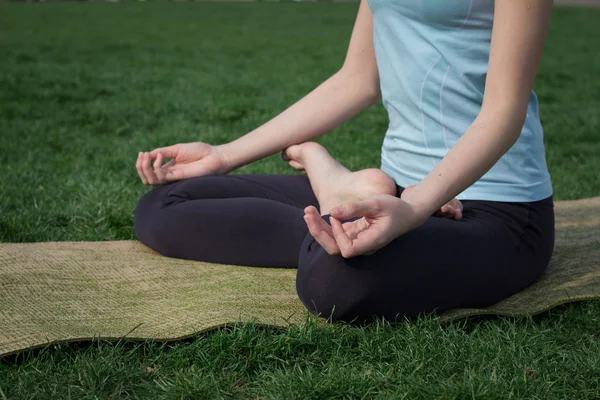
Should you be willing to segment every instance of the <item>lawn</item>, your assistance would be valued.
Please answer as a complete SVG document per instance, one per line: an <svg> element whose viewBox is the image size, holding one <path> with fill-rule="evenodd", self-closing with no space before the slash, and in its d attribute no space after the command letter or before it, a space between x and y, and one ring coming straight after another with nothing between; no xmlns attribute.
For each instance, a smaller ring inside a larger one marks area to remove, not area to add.
<svg viewBox="0 0 600 400"><path fill-rule="evenodd" d="M358 3L97 3L20 4L0 2L0 166L0 242L18 242L134 239L133 212L137 199L148 190L138 179L134 164L138 152L174 143L199 140L220 145L255 128L313 89L342 65ZM431 318L395 325L379 323L360 328L341 324L322 326L311 320L304 325L280 329L241 324L176 343L99 341L51 346L0 359L0 398L353 398L460 399L465 398L600 399L600 301L563 305L542 315L528 318L478 318L443 324ZM600 195L600 94L599 9L556 8L536 85L545 132L546 153L557 201ZM318 140L350 169L379 166L379 151L388 121L380 103ZM277 155L239 169L236 173L294 173Z"/></svg>

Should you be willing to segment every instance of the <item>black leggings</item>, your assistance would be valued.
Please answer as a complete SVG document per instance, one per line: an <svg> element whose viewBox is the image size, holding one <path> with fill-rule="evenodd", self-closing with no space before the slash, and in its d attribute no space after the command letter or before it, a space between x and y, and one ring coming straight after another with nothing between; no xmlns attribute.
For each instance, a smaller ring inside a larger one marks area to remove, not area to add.
<svg viewBox="0 0 600 400"><path fill-rule="evenodd" d="M309 205L319 206L306 176L292 175L225 175L194 178L156 187L140 199L135 212L135 232L141 242L160 253L170 257L249 266L298 268L296 284L298 297L310 311L335 320L359 323L372 321L376 317L389 321L461 307L484 307L497 302L523 289L539 278L549 264L554 245L554 213L552 196L536 202L517 203L471 200L463 200L464 210L462 220L431 216L423 225L399 237L372 255L349 258L329 255L310 234L303 219L303 209ZM405 189L398 187L398 196Z"/></svg>

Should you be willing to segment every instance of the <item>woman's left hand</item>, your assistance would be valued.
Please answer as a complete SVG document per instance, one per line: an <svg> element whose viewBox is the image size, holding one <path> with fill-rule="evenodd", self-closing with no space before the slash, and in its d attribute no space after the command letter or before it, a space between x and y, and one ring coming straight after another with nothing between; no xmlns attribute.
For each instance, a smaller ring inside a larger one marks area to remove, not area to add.
<svg viewBox="0 0 600 400"><path fill-rule="evenodd" d="M331 227L320 217L316 208L311 206L305 209L305 220L312 235L330 255L341 254L344 258L348 258L360 255L370 255L386 245L399 236L412 230L424 223L429 217L409 203L392 195L379 195L366 200L334 207L331 211L330 218ZM356 220L342 224L339 220L348 220L356 217L363 217Z"/></svg>

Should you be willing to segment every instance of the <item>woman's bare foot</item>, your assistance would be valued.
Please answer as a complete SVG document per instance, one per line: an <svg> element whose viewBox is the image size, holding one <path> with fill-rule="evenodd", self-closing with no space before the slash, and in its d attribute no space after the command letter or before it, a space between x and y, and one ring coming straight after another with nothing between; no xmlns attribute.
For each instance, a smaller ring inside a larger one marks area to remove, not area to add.
<svg viewBox="0 0 600 400"><path fill-rule="evenodd" d="M282 153L282 157L294 168L306 172L308 176L313 190L319 202L321 215L329 214L330 209L341 204L363 200L381 194L396 195L396 186L392 178L379 169L372 168L355 172L351 172L331 156L323 146L314 142L308 142L286 148Z"/></svg>

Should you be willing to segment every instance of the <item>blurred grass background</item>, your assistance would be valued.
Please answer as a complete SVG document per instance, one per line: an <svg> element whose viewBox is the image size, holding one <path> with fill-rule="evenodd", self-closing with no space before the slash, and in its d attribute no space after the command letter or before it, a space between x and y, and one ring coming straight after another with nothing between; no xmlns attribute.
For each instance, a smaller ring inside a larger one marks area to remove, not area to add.
<svg viewBox="0 0 600 400"><path fill-rule="evenodd" d="M266 122L325 80L342 65L357 9L358 3L224 3L15 4L2 2L0 6L0 161L0 242L17 242L133 239L133 212L137 199L148 190L138 179L134 164L138 152L179 142L200 141L216 144L227 142ZM174 345L115 343L58 345L4 359L0 367L0 398L103 398L112 397L155 398L433 398L444 392L443 398L600 398L600 304L589 302L563 306L533 319L479 318L447 326L425 320L396 327L382 325L360 328L338 325L328 328L309 323L282 331L245 324ZM557 201L600 195L600 94L599 9L556 8L535 88L540 100L547 158ZM388 121L381 102L319 140L333 155L352 170L379 166L380 148ZM276 155L240 169L235 173L295 173Z"/></svg>

